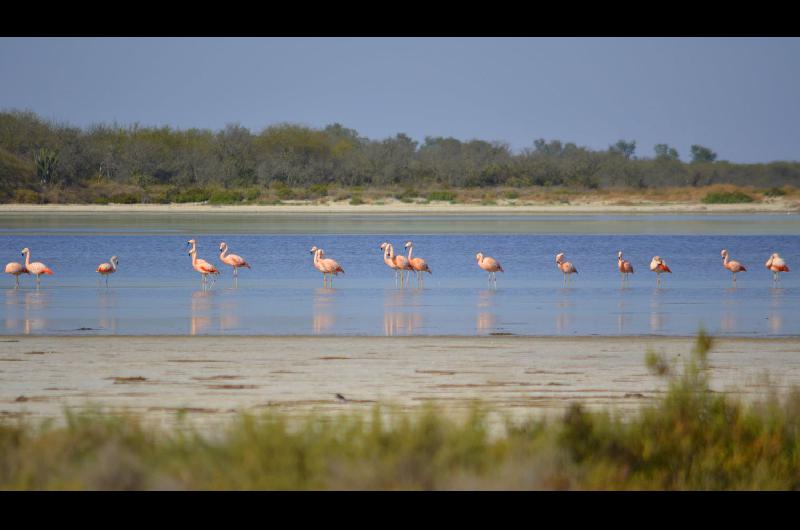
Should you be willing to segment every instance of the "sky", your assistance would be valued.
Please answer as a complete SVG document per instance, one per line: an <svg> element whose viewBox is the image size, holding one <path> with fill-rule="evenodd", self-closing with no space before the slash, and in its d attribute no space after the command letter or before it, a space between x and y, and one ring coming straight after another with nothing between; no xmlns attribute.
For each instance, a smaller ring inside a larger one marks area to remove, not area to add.
<svg viewBox="0 0 800 530"><path fill-rule="evenodd" d="M800 38L0 38L0 109L32 110L44 118L84 127L96 122L219 129L236 122L255 131L282 121L320 127L337 122L375 140L404 133L421 142L428 135L507 142L515 151L532 146L535 138L555 139L601 150L620 139L635 140L637 157L652 157L654 144L668 143L688 161L691 144L702 144L718 153L718 159L741 163L800 159Z"/></svg>

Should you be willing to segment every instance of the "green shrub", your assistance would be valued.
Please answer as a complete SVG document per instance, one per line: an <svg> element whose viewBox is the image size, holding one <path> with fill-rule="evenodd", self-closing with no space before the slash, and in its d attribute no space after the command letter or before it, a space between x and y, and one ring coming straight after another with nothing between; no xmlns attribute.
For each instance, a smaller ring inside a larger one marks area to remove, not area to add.
<svg viewBox="0 0 800 530"><path fill-rule="evenodd" d="M184 191L178 193L173 198L173 202L179 203L202 202L208 201L211 195L211 194L208 190L201 188L190 188Z"/></svg>
<svg viewBox="0 0 800 530"><path fill-rule="evenodd" d="M778 197L787 195L786 191L781 188L777 187L774 187L769 189L764 192L764 195L768 197Z"/></svg>
<svg viewBox="0 0 800 530"><path fill-rule="evenodd" d="M232 204L241 202L244 196L239 190L218 190L213 192L208 199L208 204Z"/></svg>
<svg viewBox="0 0 800 530"><path fill-rule="evenodd" d="M308 187L306 191L306 195L310 198L314 198L323 197L328 195L328 186L321 184L316 184Z"/></svg>
<svg viewBox="0 0 800 530"><path fill-rule="evenodd" d="M427 201L455 201L456 197L455 193L451 191L441 190L443 191L433 191L427 194Z"/></svg>
<svg viewBox="0 0 800 530"><path fill-rule="evenodd" d="M165 189L150 189L146 192L146 196L150 203L164 204L168 204L172 202L176 194L176 190L169 188Z"/></svg>
<svg viewBox="0 0 800 530"><path fill-rule="evenodd" d="M416 189L412 188L406 188L403 192L395 194L395 198L396 198L405 203L411 203L416 198L420 197L420 193Z"/></svg>
<svg viewBox="0 0 800 530"><path fill-rule="evenodd" d="M137 204L141 202L140 196L134 193L126 192L118 193L113 195L109 198L108 202L112 203L121 204Z"/></svg>
<svg viewBox="0 0 800 530"><path fill-rule="evenodd" d="M40 202L40 196L38 192L28 189L17 189L14 193L13 201L16 203L21 203L34 204Z"/></svg>
<svg viewBox="0 0 800 530"><path fill-rule="evenodd" d="M360 194L353 194L351 198L349 204L352 205L359 205L364 204L364 202Z"/></svg>
<svg viewBox="0 0 800 530"><path fill-rule="evenodd" d="M505 197L510 200L518 199L520 195L517 191L510 191L506 192Z"/></svg>
<svg viewBox="0 0 800 530"><path fill-rule="evenodd" d="M252 187L244 190L242 194L244 200L249 201L255 201L259 199L261 195L261 189L256 187Z"/></svg>
<svg viewBox="0 0 800 530"><path fill-rule="evenodd" d="M716 192L711 192L701 199L704 204L720 204L743 203L749 203L754 201L753 197L743 192L737 190L737 191L728 192L724 191Z"/></svg>
<svg viewBox="0 0 800 530"><path fill-rule="evenodd" d="M287 187L279 187L276 193L279 200L291 200L295 198L295 195L292 189Z"/></svg>

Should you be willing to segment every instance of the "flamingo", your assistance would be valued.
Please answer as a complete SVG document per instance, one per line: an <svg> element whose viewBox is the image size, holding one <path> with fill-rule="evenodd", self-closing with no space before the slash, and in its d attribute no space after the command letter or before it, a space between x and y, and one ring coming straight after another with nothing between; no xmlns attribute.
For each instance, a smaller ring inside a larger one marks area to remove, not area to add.
<svg viewBox="0 0 800 530"><path fill-rule="evenodd" d="M733 274L733 280L734 286L736 283L736 274L739 272L746 272L746 269L739 261L729 260L729 255L727 250L724 249L720 252L723 259L723 265L726 269L730 270Z"/></svg>
<svg viewBox="0 0 800 530"><path fill-rule="evenodd" d="M766 268L773 272L773 282L780 282L780 272L789 272L790 270L783 259L779 255L778 253L773 253L765 264Z"/></svg>
<svg viewBox="0 0 800 530"><path fill-rule="evenodd" d="M405 275L403 271L414 271L407 257L401 254L395 256L394 252L393 245L389 244L390 249L391 247L391 252L394 257L394 261L400 271L401 286L405 288L406 280Z"/></svg>
<svg viewBox="0 0 800 530"><path fill-rule="evenodd" d="M221 242L219 247L220 253L219 257L222 262L233 267L233 274L235 283L238 279L238 268L246 268L251 269L251 266L240 256L233 254L225 255L228 250L228 246L225 242Z"/></svg>
<svg viewBox="0 0 800 530"><path fill-rule="evenodd" d="M621 274L623 283L625 281L629 274L633 274L634 270L630 262L622 258L623 254L621 250L618 253L618 269Z"/></svg>
<svg viewBox="0 0 800 530"><path fill-rule="evenodd" d="M417 273L418 287L424 282L422 273L425 272L432 274L432 272L424 259L420 258L413 258L413 243L409 241L404 245L408 250L408 254L407 258L411 268Z"/></svg>
<svg viewBox="0 0 800 530"><path fill-rule="evenodd" d="M20 253L25 256L25 269L30 273L35 275L37 288L38 290L40 283L40 274L52 275L54 274L52 270L42 263L38 262L30 263L30 251L28 248L24 248Z"/></svg>
<svg viewBox="0 0 800 530"><path fill-rule="evenodd" d="M651 261L650 266L650 271L656 272L657 276L657 286L661 285L660 275L663 273L671 273L671 270L669 268L659 256L654 256Z"/></svg>
<svg viewBox="0 0 800 530"><path fill-rule="evenodd" d="M555 261L557 266L562 272L564 276L564 285L568 284L568 275L572 274L576 274L578 271L571 262L564 261L564 253L560 253L556 255Z"/></svg>
<svg viewBox="0 0 800 530"><path fill-rule="evenodd" d="M476 260L479 267L489 273L489 286L494 285L496 288L496 271L505 272L498 261L491 257L486 256L481 252L476 253Z"/></svg>
<svg viewBox="0 0 800 530"><path fill-rule="evenodd" d="M338 274L339 272L343 273L345 272L341 266L335 260L328 258L324 258L324 250L313 245L310 252L314 254L314 265L319 271L323 273L323 277L324 285L332 287L333 276Z"/></svg>
<svg viewBox="0 0 800 530"><path fill-rule="evenodd" d="M400 270L395 262L395 258L392 245L387 242L385 242L380 245L380 249L384 251L384 255L383 257L385 264L391 268L395 273L395 282L396 288L398 285L399 276L402 275L402 271Z"/></svg>
<svg viewBox="0 0 800 530"><path fill-rule="evenodd" d="M26 269L24 265L16 262L9 262L5 267L5 273L10 274L15 276L16 282L15 289L19 289L19 276L22 274L30 274L30 272Z"/></svg>
<svg viewBox="0 0 800 530"><path fill-rule="evenodd" d="M108 287L108 275L116 272L118 264L118 260L117 256L112 256L110 259L110 263L102 263L97 267L96 272L100 274L105 277L106 281L106 287Z"/></svg>
<svg viewBox="0 0 800 530"><path fill-rule="evenodd" d="M202 259L197 258L196 241L193 239L186 242L191 247L188 253L192 256L192 267L201 274L201 285L203 290L207 289L208 275L219 275L219 271L214 266Z"/></svg>

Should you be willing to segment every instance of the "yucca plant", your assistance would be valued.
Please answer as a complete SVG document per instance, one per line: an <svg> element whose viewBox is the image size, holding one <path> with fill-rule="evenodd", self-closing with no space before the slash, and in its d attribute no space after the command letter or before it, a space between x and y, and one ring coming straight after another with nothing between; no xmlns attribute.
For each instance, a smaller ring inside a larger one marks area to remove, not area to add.
<svg viewBox="0 0 800 530"><path fill-rule="evenodd" d="M35 153L34 158L36 166L37 175L39 178L42 185L47 185L53 182L58 161L59 156L58 153L47 148L41 148Z"/></svg>

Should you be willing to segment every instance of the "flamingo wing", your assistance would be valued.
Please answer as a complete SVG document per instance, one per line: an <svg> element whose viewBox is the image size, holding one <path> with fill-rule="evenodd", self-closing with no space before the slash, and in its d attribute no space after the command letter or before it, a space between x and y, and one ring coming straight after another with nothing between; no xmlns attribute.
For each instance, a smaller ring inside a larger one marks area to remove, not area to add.
<svg viewBox="0 0 800 530"><path fill-rule="evenodd" d="M196 261L198 270L200 270L205 273L218 273L218 270L214 266L202 259L197 259Z"/></svg>

